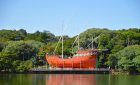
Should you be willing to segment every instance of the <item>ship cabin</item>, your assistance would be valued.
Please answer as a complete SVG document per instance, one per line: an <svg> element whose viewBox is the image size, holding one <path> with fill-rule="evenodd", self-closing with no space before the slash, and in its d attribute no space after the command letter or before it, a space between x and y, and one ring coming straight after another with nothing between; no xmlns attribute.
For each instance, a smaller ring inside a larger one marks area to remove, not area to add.
<svg viewBox="0 0 140 85"><path fill-rule="evenodd" d="M95 48L94 50L79 50L75 52L77 53L72 56L74 57L78 57L76 56L80 57L87 56L97 55L97 51L98 52Z"/></svg>

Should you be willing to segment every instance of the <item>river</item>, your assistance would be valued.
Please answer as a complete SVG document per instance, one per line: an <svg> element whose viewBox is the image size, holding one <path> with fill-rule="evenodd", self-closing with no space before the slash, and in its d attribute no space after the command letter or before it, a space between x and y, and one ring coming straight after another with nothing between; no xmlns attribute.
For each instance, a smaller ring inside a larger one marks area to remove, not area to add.
<svg viewBox="0 0 140 85"><path fill-rule="evenodd" d="M0 74L0 85L140 85L140 75L117 75L101 74Z"/></svg>

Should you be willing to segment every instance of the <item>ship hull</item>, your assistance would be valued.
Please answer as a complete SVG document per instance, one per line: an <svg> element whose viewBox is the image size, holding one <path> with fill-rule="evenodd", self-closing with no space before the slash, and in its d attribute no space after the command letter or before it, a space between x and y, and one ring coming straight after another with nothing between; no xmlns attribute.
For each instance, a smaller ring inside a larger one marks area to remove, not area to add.
<svg viewBox="0 0 140 85"><path fill-rule="evenodd" d="M79 56L74 57L70 58L72 57L64 59L60 58L61 57L56 55L54 56L50 56L46 55L46 59L48 62L48 63L51 67L62 68L95 68L96 64L96 55L87 56L83 56L77 57Z"/></svg>

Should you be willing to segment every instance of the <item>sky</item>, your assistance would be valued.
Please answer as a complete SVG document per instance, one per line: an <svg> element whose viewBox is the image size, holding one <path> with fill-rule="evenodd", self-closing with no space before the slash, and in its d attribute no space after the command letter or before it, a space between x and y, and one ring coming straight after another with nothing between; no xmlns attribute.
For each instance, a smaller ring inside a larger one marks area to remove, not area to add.
<svg viewBox="0 0 140 85"><path fill-rule="evenodd" d="M112 30L122 29L135 28L140 28L140 0L0 0L0 29L14 29L16 30L21 29L25 29L27 32L32 33L38 31L36 30L42 31L46 30L56 35L65 35L74 36L88 29L89 28L108 28Z"/></svg>

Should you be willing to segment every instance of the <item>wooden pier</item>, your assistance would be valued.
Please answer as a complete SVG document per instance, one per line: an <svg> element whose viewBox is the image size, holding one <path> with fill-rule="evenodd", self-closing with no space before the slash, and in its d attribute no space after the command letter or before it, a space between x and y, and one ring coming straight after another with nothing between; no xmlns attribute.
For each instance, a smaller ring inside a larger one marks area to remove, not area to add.
<svg viewBox="0 0 140 85"><path fill-rule="evenodd" d="M46 69L36 68L32 68L34 69L30 69L29 72L32 73L40 73L53 74L106 74L110 73L110 69L102 68L90 68L86 69L80 68L56 68Z"/></svg>

